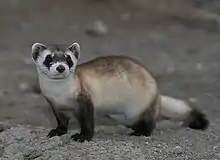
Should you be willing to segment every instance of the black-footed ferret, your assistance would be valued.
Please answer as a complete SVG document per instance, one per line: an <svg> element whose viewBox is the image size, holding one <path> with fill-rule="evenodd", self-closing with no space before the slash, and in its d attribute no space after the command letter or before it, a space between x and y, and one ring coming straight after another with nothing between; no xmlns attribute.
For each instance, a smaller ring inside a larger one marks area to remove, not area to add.
<svg viewBox="0 0 220 160"><path fill-rule="evenodd" d="M92 140L94 133L94 119L96 115L108 117L133 130L131 135L140 136L150 136L155 127L158 120L162 118L168 118L172 120L181 121L190 128L203 130L207 128L209 122L204 114L197 109L192 107L185 102L168 96L160 95L156 81L144 65L132 58L125 56L109 56L97 58L79 65L76 65L80 55L80 47L78 43L74 43L68 47L48 46L38 43L32 45L32 57L36 65L41 92L50 105L57 120L57 128L50 131L47 137L60 136L67 133L68 124L71 116L75 116L79 123L81 131L71 136L73 140L80 142L88 141Z"/></svg>

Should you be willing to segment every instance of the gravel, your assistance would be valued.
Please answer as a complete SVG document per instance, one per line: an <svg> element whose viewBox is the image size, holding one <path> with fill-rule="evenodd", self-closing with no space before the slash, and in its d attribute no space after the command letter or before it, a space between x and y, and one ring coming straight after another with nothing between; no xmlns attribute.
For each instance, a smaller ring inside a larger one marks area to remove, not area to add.
<svg viewBox="0 0 220 160"><path fill-rule="evenodd" d="M40 160L78 160L82 159L89 160L93 159L100 160L106 159L107 160L134 160L141 160L148 159L152 160L161 159L177 159L181 160L192 159L204 160L219 159L220 157L219 151L220 147L220 137L218 133L212 125L210 127L207 131L197 131L181 127L178 125L172 125L171 122L164 122L159 124L152 136L148 137L142 137L128 136L129 130L121 126L98 126L96 129L96 133L94 139L90 142L79 143L71 140L70 136L78 130L70 130L68 134L63 135L59 137L58 136L48 139L46 136L49 131L49 129L41 127L36 127L25 125L18 125L6 130L0 134L0 154L1 160L33 160L31 159ZM176 127L170 127L170 125L174 126ZM206 143L208 140L209 144Z"/></svg>

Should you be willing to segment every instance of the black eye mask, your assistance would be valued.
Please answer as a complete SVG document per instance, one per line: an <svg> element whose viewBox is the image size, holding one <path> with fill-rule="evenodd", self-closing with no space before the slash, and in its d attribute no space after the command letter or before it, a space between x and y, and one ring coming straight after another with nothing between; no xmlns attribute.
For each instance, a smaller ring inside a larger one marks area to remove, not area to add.
<svg viewBox="0 0 220 160"><path fill-rule="evenodd" d="M65 62L68 66L70 68L72 67L74 63L73 62L70 56L68 55L64 56L66 55L57 55L55 54L52 58L52 55L47 55L43 63L49 70L50 68L51 67L53 63L61 61L59 62Z"/></svg>
<svg viewBox="0 0 220 160"><path fill-rule="evenodd" d="M68 55L67 54L66 60L67 64L69 67L70 69L73 65L73 62L70 56Z"/></svg>
<svg viewBox="0 0 220 160"><path fill-rule="evenodd" d="M47 55L43 63L48 69L50 68L53 63L53 59L51 55Z"/></svg>

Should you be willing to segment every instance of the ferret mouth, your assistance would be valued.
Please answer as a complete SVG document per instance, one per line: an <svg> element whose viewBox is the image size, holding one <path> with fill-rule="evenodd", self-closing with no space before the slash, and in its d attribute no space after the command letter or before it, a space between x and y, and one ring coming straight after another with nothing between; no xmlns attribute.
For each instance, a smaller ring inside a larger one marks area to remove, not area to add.
<svg viewBox="0 0 220 160"><path fill-rule="evenodd" d="M56 80L61 79L65 79L69 76L68 75L62 74L57 74L52 76L48 75L47 76L51 79L58 79Z"/></svg>
<svg viewBox="0 0 220 160"><path fill-rule="evenodd" d="M58 80L62 79L66 79L66 75L65 77L48 77L51 79Z"/></svg>
<svg viewBox="0 0 220 160"><path fill-rule="evenodd" d="M42 74L50 79L58 80L65 79L70 75L63 74L60 74L50 75L44 72L41 72L41 74Z"/></svg>

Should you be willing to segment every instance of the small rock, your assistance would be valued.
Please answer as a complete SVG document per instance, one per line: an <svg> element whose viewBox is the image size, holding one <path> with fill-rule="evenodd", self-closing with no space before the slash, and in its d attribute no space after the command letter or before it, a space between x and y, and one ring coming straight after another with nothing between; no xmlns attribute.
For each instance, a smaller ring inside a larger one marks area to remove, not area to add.
<svg viewBox="0 0 220 160"><path fill-rule="evenodd" d="M204 70L204 66L200 63L196 63L196 70L201 71L203 71Z"/></svg>
<svg viewBox="0 0 220 160"><path fill-rule="evenodd" d="M6 123L0 122L0 132L4 132L3 131L10 128L10 125Z"/></svg>
<svg viewBox="0 0 220 160"><path fill-rule="evenodd" d="M60 139L60 137L56 136L51 138L50 138L43 147L42 150L43 151L54 148L60 146L64 145L64 144Z"/></svg>
<svg viewBox="0 0 220 160"><path fill-rule="evenodd" d="M9 160L25 160L23 156L22 152L20 152L14 155L9 157Z"/></svg>
<svg viewBox="0 0 220 160"><path fill-rule="evenodd" d="M69 143L71 140L70 136L67 134L65 134L59 137L61 142L65 144Z"/></svg>
<svg viewBox="0 0 220 160"><path fill-rule="evenodd" d="M42 156L42 151L40 150L30 150L32 149L28 150L27 150L25 154L24 152L23 156L26 157L24 158L29 160L30 159L35 159L41 156Z"/></svg>
<svg viewBox="0 0 220 160"><path fill-rule="evenodd" d="M20 152L21 150L21 149L18 143L13 143L11 144L5 148L5 151L4 156L7 157L12 157L12 155L14 155Z"/></svg>
<svg viewBox="0 0 220 160"><path fill-rule="evenodd" d="M173 148L173 153L178 154L182 154L183 153L183 149L179 146L177 146Z"/></svg>
<svg viewBox="0 0 220 160"><path fill-rule="evenodd" d="M104 22L100 20L95 20L97 21L94 21L92 25L86 30L86 33L91 36L105 36L108 32L108 27Z"/></svg>
<svg viewBox="0 0 220 160"><path fill-rule="evenodd" d="M28 91L30 88L28 84L24 82L21 82L19 85L19 89L22 91Z"/></svg>
<svg viewBox="0 0 220 160"><path fill-rule="evenodd" d="M197 102L197 99L192 97L188 99L189 101L189 102L193 103Z"/></svg>
<svg viewBox="0 0 220 160"><path fill-rule="evenodd" d="M175 67L173 66L169 66L171 67L166 68L166 72L169 74L173 73L175 71Z"/></svg>
<svg viewBox="0 0 220 160"><path fill-rule="evenodd" d="M218 149L220 147L218 146L214 146L213 149Z"/></svg>
<svg viewBox="0 0 220 160"><path fill-rule="evenodd" d="M24 139L29 136L30 132L29 130L23 130L25 131L18 130L14 133L16 133L14 136L15 140L19 140L20 141Z"/></svg>

